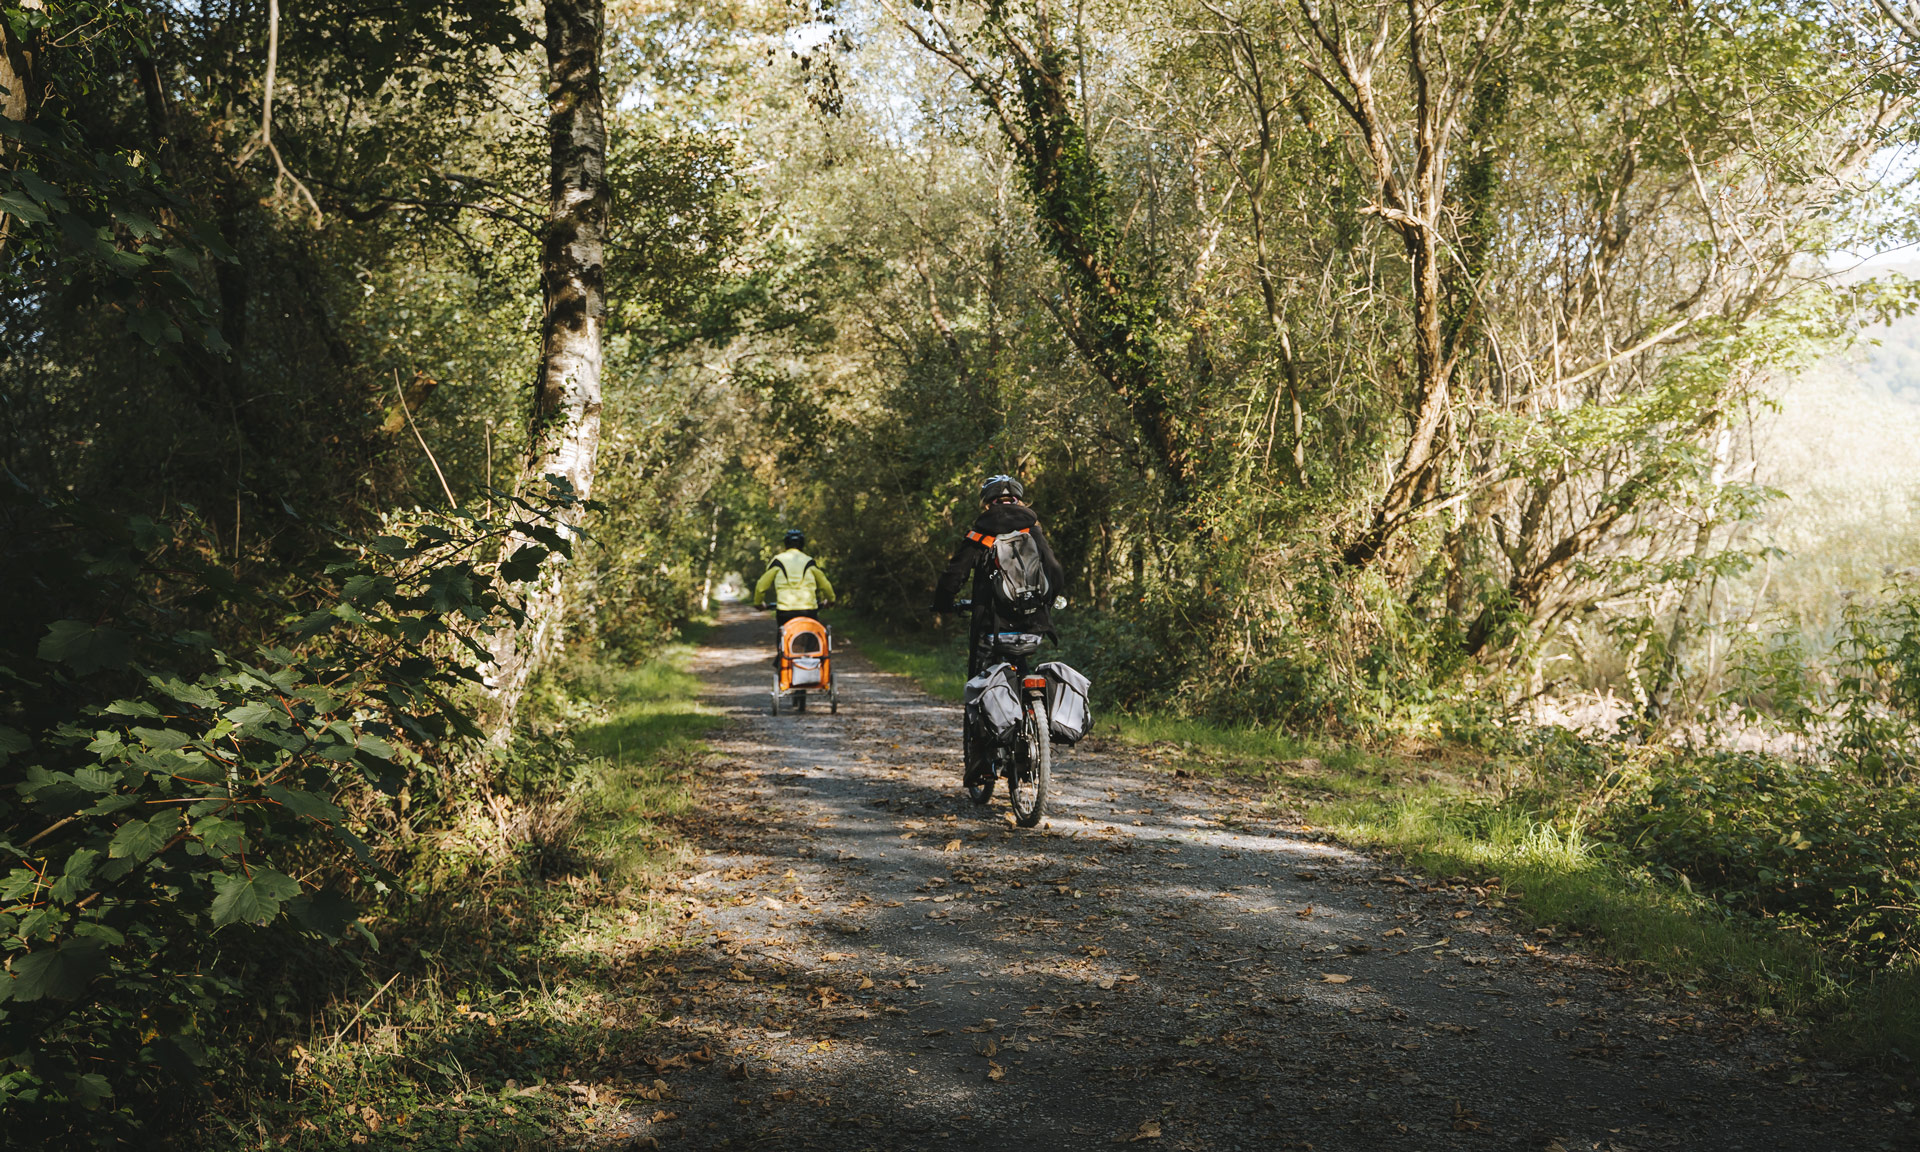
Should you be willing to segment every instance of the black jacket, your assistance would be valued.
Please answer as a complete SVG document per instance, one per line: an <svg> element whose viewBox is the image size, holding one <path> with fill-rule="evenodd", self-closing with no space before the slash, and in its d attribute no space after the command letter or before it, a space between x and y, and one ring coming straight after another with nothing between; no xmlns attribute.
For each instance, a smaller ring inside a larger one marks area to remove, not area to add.
<svg viewBox="0 0 1920 1152"><path fill-rule="evenodd" d="M984 633L998 631L1028 631L1053 636L1049 604L1024 617L1001 615L988 582L993 564L987 548L969 537L961 542L935 588L933 611L949 612L961 587L971 573L973 609L972 630L976 638ZM1038 517L1028 508L1014 502L991 505L974 523L972 531L988 537L1031 528L1053 596L1065 593L1064 572L1039 525Z"/></svg>

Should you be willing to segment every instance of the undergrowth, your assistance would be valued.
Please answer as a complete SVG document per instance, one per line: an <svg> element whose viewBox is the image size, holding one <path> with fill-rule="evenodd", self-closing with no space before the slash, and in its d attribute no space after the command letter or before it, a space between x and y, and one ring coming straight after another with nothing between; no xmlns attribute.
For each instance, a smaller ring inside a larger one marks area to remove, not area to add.
<svg viewBox="0 0 1920 1152"><path fill-rule="evenodd" d="M185 1138L185 1146L231 1149L532 1149L591 1135L656 1090L634 1054L657 1018L653 999L632 987L632 966L649 950L671 945L674 916L657 883L682 863L686 849L673 824L693 803L704 750L698 738L715 724L679 647L634 668L577 661L548 674L527 703L528 733L498 767L507 788L445 835L413 881L417 896L402 912L369 926L381 944L329 979L328 995L298 1028L282 1028L258 1047L254 1090L221 1101L209 1130Z"/></svg>

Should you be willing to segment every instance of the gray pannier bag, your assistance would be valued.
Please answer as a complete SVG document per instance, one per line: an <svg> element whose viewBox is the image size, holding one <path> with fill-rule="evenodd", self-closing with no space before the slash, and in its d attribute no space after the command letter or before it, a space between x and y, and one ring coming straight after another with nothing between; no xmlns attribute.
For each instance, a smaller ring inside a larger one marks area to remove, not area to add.
<svg viewBox="0 0 1920 1152"><path fill-rule="evenodd" d="M992 667L966 683L964 692L965 708L977 731L994 744L1008 744L1018 734L1023 710L1015 687L1010 664L1003 662Z"/></svg>
<svg viewBox="0 0 1920 1152"><path fill-rule="evenodd" d="M1046 699L1050 732L1053 741L1071 746L1086 735L1091 725L1091 713L1088 696L1091 683L1085 676L1064 663L1055 661L1039 665L1035 671L1046 678Z"/></svg>

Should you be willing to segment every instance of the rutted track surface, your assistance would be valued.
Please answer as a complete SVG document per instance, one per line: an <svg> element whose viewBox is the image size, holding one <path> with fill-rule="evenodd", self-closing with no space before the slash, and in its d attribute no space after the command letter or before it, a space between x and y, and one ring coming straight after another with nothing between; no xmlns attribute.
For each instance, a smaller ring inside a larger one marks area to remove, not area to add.
<svg viewBox="0 0 1920 1152"><path fill-rule="evenodd" d="M1087 746L1059 755L1047 829L1014 830L1003 798L979 809L958 789L957 710L842 650L840 714L766 715L771 625L734 609L695 663L735 722L719 733L699 833L708 858L683 888L690 947L654 972L670 1018L651 1060L672 1094L629 1129L668 1148L1096 1148L1123 1142L1186 1149L1869 1149L1914 1147L1907 1117L1868 1100L1852 1078L1796 1060L1778 1036L1631 984L1620 972L1512 929L1473 889L1432 885L1272 823L1253 790L1143 769L1140 754Z"/></svg>

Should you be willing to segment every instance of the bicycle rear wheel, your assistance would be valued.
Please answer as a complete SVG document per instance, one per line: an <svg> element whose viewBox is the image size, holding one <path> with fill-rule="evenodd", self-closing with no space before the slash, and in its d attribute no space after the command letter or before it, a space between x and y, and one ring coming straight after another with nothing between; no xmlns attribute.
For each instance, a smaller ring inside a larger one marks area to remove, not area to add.
<svg viewBox="0 0 1920 1152"><path fill-rule="evenodd" d="M991 761L993 750L990 745L976 734L971 720L963 719L963 768L966 788L970 798L976 805L985 805L991 800L995 786L995 778L991 773Z"/></svg>
<svg viewBox="0 0 1920 1152"><path fill-rule="evenodd" d="M1022 827L1033 827L1042 819L1050 778L1050 743L1047 717L1044 702L1031 699L1025 704L1020 742L1016 747L1013 771L1009 780L1009 794L1017 824Z"/></svg>

